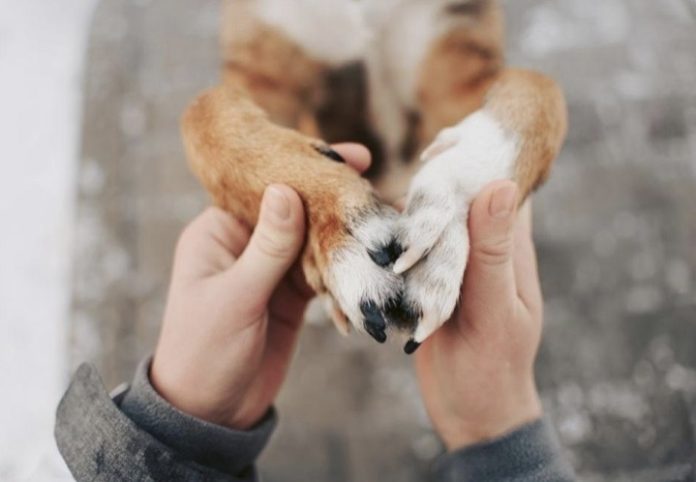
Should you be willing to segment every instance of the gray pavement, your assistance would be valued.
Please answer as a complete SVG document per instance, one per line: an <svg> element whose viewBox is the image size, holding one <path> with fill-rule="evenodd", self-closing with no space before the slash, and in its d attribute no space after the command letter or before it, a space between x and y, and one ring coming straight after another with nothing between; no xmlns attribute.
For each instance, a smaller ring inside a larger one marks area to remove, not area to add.
<svg viewBox="0 0 696 482"><path fill-rule="evenodd" d="M535 230L546 302L546 332L536 368L546 411L551 415L570 459L585 481L696 481L696 56L696 20L685 0L584 1L508 0L510 63L547 71L564 85L570 108L570 136L549 183L535 198ZM174 243L180 228L206 204L205 196L186 168L178 131L178 117L195 92L217 81L217 0L103 0L94 19L85 78L84 125L75 241L74 298L69 352L74 365L85 359L96 362L110 387L130 376L137 361L152 349L159 326ZM281 426L260 463L268 481L425 481L428 463L440 450L419 400L410 362L396 345L380 347L364 337L340 338L330 324L311 323L305 329L290 377L280 397Z"/></svg>

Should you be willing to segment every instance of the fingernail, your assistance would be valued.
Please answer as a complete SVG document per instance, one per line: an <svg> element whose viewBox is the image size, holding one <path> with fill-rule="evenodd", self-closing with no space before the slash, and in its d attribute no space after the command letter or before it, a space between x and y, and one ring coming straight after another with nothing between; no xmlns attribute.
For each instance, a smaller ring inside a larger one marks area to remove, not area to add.
<svg viewBox="0 0 696 482"><path fill-rule="evenodd" d="M492 196L489 206L489 215L498 219L506 219L512 214L517 200L517 186L514 184L507 184L496 189Z"/></svg>
<svg viewBox="0 0 696 482"><path fill-rule="evenodd" d="M313 148L318 152L328 158L334 161L341 163L346 163L345 159L336 151L330 147L325 145L314 145Z"/></svg>
<svg viewBox="0 0 696 482"><path fill-rule="evenodd" d="M266 190L264 198L264 203L270 214L279 221L283 221L288 219L290 215L290 208L288 200L286 196L282 190L274 186L269 186Z"/></svg>

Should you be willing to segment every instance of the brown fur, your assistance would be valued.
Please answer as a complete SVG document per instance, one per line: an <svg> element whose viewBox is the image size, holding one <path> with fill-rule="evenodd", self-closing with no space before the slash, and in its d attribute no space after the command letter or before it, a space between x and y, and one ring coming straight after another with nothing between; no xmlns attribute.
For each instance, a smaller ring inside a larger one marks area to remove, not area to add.
<svg viewBox="0 0 696 482"><path fill-rule="evenodd" d="M318 132L314 118L314 113L323 98L323 77L328 70L327 66L310 58L297 46L279 31L263 24L253 16L248 2L229 1L225 3L223 14L221 42L223 61L223 82L228 85L244 87L256 104L266 111L274 122L290 127L301 127L303 132L312 131Z"/></svg>
<svg viewBox="0 0 696 482"><path fill-rule="evenodd" d="M224 85L209 90L200 95L187 110L182 121L183 136L191 167L211 195L215 204L228 211L250 226L256 225L261 198L266 187L272 183L284 183L299 192L304 202L309 226L308 241L304 262L309 281L316 290L323 291L324 287L316 270L323 271L328 261L327 257L344 239L348 213L375 202L370 185L348 166L330 161L312 147L323 142L271 123L265 113L251 101L244 90L228 85Z"/></svg>
<svg viewBox="0 0 696 482"><path fill-rule="evenodd" d="M553 162L561 148L567 132L567 117L564 96L556 84L550 79L535 72L512 69L508 69L500 75L489 94L486 106L505 128L519 136L522 143L516 164L514 179L518 184L521 201L547 179Z"/></svg>
<svg viewBox="0 0 696 482"><path fill-rule="evenodd" d="M547 179L553 161L560 150L567 131L567 117L564 96L554 81L538 73L515 69L506 69L504 63L504 30L503 13L497 1L481 0L468 5L473 5L466 20L435 43L423 64L418 97L423 122L421 134L422 146L427 145L442 128L455 124L468 115L485 105L508 131L518 136L522 144L515 168L514 180L518 183L521 201Z"/></svg>
<svg viewBox="0 0 696 482"><path fill-rule="evenodd" d="M256 223L262 192L271 183L285 183L299 192L307 211L308 235L302 262L309 285L321 293L328 288L325 274L332 255L351 236L348 226L361 213L379 206L371 185L346 165L330 161L312 147L323 142L315 138L322 132L332 141L368 141L375 154L380 150L368 123L364 71L347 66L337 70L310 58L286 36L255 18L249 1L227 1L222 30L223 85L203 93L186 111L181 126L191 166L216 203L252 227ZM563 95L553 81L537 73L505 68L503 15L497 0L477 0L449 8L446 13L454 18L454 27L433 43L421 66L414 109L405 111L410 128L403 149L413 158L444 128L453 125L480 108L487 108L521 143L514 176L520 187L520 201L545 180L565 137L567 120ZM395 195L417 169L416 163L393 164L376 180L384 191ZM333 316L340 330L345 331L347 322L334 300Z"/></svg>
<svg viewBox="0 0 696 482"><path fill-rule="evenodd" d="M360 64L351 64L337 68L331 68L323 63L310 58L282 32L259 21L251 11L250 2L227 1L223 13L221 43L223 61L222 76L223 83L234 86L243 86L257 105L267 112L273 122L296 129L310 136L323 138L330 142L350 140L364 144L372 151L374 162L366 176L371 177L380 167L380 147L375 135L369 127L367 108L367 90L364 70Z"/></svg>
<svg viewBox="0 0 696 482"><path fill-rule="evenodd" d="M461 20L461 24L435 42L422 64L417 93L418 107L421 114L421 147L426 147L441 129L457 123L469 114L480 108L487 92L504 66L504 35L502 11L496 2L478 2L479 7L473 16L467 16Z"/></svg>

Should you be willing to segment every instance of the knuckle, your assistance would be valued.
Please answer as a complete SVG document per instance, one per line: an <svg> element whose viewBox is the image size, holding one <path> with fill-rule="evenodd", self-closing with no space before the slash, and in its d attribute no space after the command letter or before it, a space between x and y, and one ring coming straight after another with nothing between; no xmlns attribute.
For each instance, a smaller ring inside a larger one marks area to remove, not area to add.
<svg viewBox="0 0 696 482"><path fill-rule="evenodd" d="M176 246L175 250L176 256L188 250L191 246L195 244L196 240L198 237L198 233L194 223L192 223L185 227L179 236Z"/></svg>
<svg viewBox="0 0 696 482"><path fill-rule="evenodd" d="M276 235L266 232L259 232L257 235L257 241L256 245L258 250L265 256L274 259L283 260L287 258L292 254L293 248L292 243L291 243L281 235Z"/></svg>
<svg viewBox="0 0 696 482"><path fill-rule="evenodd" d="M183 229L177 242L176 253L185 250L194 245L211 230L211 226L214 227L223 219L225 215L224 211L214 207L209 207L199 215Z"/></svg>
<svg viewBox="0 0 696 482"><path fill-rule="evenodd" d="M501 239L488 241L474 246L473 251L477 259L483 263L489 265L501 265L507 263L511 257L511 241L507 238L503 238Z"/></svg>

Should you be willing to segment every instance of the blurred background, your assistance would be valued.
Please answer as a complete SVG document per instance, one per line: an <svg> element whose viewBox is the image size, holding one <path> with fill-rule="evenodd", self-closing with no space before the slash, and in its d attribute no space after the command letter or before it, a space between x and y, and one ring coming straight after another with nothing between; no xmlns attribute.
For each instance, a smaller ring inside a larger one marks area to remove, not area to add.
<svg viewBox="0 0 696 482"><path fill-rule="evenodd" d="M54 2L0 0L0 137L4 152L0 185L0 480L52 480L60 471L41 457L52 448L53 411L71 372L84 359L96 363L109 389L130 377L137 362L152 349L159 327L174 242L183 225L206 205L206 197L187 170L178 132L178 116L195 93L217 81L218 0L65 0ZM696 481L696 4L690 0L602 0L507 0L509 60L511 64L539 69L555 77L565 88L570 110L570 135L549 183L535 196L535 230L546 302L546 333L536 369L545 406L582 481ZM293 370L278 402L282 423L259 464L268 481L425 481L429 462L441 449L422 408L409 360L396 345L381 348L365 337L341 338L330 324L312 322L305 328Z"/></svg>

